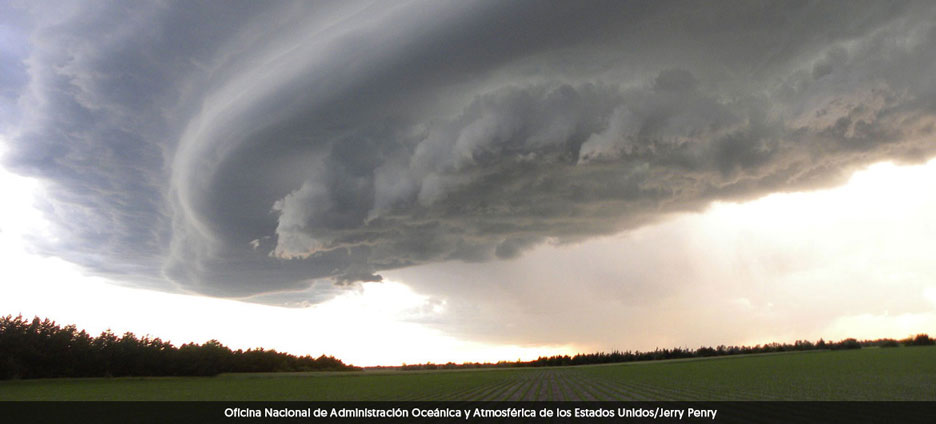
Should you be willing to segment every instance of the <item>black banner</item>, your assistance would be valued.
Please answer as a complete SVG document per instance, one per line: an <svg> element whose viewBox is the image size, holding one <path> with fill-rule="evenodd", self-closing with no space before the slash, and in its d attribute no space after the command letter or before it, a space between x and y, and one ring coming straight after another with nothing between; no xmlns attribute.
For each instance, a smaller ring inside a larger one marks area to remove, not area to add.
<svg viewBox="0 0 936 424"><path fill-rule="evenodd" d="M77 422L152 423L185 422L243 424L252 423L567 423L635 423L658 422L719 423L936 423L936 402L544 402L236 402L0 402L0 423L54 423Z"/></svg>

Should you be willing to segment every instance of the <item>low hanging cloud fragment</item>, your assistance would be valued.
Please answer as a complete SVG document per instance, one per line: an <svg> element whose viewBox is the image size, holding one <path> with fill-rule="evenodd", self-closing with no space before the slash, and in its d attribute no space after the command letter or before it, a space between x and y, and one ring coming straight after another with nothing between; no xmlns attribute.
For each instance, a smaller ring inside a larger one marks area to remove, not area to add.
<svg viewBox="0 0 936 424"><path fill-rule="evenodd" d="M698 210L715 200L747 199L778 191L806 190L842 182L853 170L879 160L920 161L933 156L936 115L936 7L927 3L711 4L590 2L586 3L480 2L382 4L281 2L164 3L140 6L24 4L12 29L30 48L15 50L3 80L4 136L10 143L5 166L46 181L49 197L42 207L53 224L54 240L35 240L35 248L134 284L281 303L291 293L315 303L329 296L315 294L313 281L329 278L340 284L381 280L380 271L453 260L479 262L516 258L539 243L568 243L632 229L674 212Z"/></svg>

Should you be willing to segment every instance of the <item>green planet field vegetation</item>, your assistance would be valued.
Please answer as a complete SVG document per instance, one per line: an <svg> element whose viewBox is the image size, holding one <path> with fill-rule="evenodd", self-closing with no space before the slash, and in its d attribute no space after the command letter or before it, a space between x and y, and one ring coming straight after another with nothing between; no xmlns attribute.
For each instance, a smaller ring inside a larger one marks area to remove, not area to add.
<svg viewBox="0 0 936 424"><path fill-rule="evenodd" d="M567 367L511 368L407 371L394 370L290 373L251 373L223 374L212 377L145 377L9 380L0 382L0 400L311 400L443 400L464 401L554 400L936 400L936 346L905 346L894 348L873 348L773 353Z"/></svg>

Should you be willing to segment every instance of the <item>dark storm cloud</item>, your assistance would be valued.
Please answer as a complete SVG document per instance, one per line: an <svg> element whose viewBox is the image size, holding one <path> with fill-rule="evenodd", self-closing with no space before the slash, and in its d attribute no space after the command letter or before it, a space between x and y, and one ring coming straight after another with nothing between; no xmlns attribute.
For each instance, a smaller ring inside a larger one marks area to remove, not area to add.
<svg viewBox="0 0 936 424"><path fill-rule="evenodd" d="M87 7L41 5L29 14L28 84L21 89L7 166L50 182L47 209L59 238L37 242L43 250L98 270L157 285L164 278L180 289L225 296L272 295L255 299L280 303L284 292L305 290L313 279L331 278L340 283L380 280L379 271L448 260L479 261L514 258L544 241L567 242L634 228L671 212L699 209L714 200L748 198L775 191L813 188L838 182L853 169L880 159L918 160L931 156L936 101L934 7L925 3L743 2L719 5L657 2L423 2L360 4L348 2L166 3L141 5L97 3ZM323 297L302 291L313 303Z"/></svg>

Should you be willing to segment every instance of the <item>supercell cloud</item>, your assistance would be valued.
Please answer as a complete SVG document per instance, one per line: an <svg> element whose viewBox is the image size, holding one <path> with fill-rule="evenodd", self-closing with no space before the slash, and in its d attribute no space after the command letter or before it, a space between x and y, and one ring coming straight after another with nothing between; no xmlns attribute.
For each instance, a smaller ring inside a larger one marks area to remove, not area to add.
<svg viewBox="0 0 936 424"><path fill-rule="evenodd" d="M448 261L484 262L515 258L541 243L566 243L633 229L670 213L701 209L712 201L751 198L774 192L824 187L841 182L855 169L879 160L922 161L936 153L936 6L927 2L543 2L539 1L325 2L27 2L3 8L0 91L0 125L7 142L5 167L46 181L49 196L41 206L53 224L51 239L34 240L36 250L148 287L287 303L292 291L314 303L332 295L336 288L313 281L379 281L381 271Z"/></svg>

